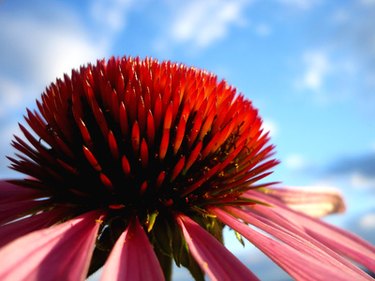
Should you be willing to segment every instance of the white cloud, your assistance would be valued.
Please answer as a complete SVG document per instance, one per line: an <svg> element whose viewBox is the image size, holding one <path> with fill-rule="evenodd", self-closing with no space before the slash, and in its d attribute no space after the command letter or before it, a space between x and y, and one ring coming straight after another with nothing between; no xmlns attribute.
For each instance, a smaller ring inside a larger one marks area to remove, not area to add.
<svg viewBox="0 0 375 281"><path fill-rule="evenodd" d="M263 121L262 127L265 133L269 132L270 136L275 137L278 133L279 130L277 125L274 121L267 119Z"/></svg>
<svg viewBox="0 0 375 281"><path fill-rule="evenodd" d="M70 73L70 70L104 55L104 47L90 40L84 30L81 30L78 25L68 25L57 21L46 24L40 19L27 17L22 19L4 16L0 21L0 25L8 27L0 31L1 36L7 44L0 47L1 51L1 59L7 63L1 67L0 72L6 72L8 71L16 73L15 79L25 79L29 82L34 82L46 84L54 80L57 76L61 77L63 73Z"/></svg>
<svg viewBox="0 0 375 281"><path fill-rule="evenodd" d="M61 6L53 6L56 4L50 4L48 17L36 11L39 7L33 7L34 11L24 10L14 10L10 12L1 11L0 18L0 36L2 43L0 47L0 100L0 132L2 137L0 144L0 174L9 174L9 169L5 169L6 164L4 155L11 154L9 143L14 132L18 134L17 121L21 121L21 113L25 113L25 107L34 107L34 99L39 97L44 88L58 77L62 77L64 73L70 74L72 68L76 68L88 62L94 62L106 54L106 46L97 43L88 34L79 18L71 10Z"/></svg>
<svg viewBox="0 0 375 281"><path fill-rule="evenodd" d="M347 10L341 8L333 12L332 18L332 22L336 24L343 24L348 22L351 18L350 12Z"/></svg>
<svg viewBox="0 0 375 281"><path fill-rule="evenodd" d="M320 0L278 0L280 3L291 7L303 10L307 10L311 8L316 5L319 1Z"/></svg>
<svg viewBox="0 0 375 281"><path fill-rule="evenodd" d="M375 213L370 213L366 214L360 219L359 224L362 229L367 230L375 230Z"/></svg>
<svg viewBox="0 0 375 281"><path fill-rule="evenodd" d="M15 108L22 102L23 90L21 86L14 81L0 76L0 118L7 114L8 112L13 110Z"/></svg>
<svg viewBox="0 0 375 281"><path fill-rule="evenodd" d="M375 177L370 177L358 172L354 172L350 174L350 180L351 184L354 188L363 189L375 189Z"/></svg>
<svg viewBox="0 0 375 281"><path fill-rule="evenodd" d="M371 6L375 5L375 0L361 0L359 1L362 5L367 6Z"/></svg>
<svg viewBox="0 0 375 281"><path fill-rule="evenodd" d="M317 91L321 90L327 76L330 72L332 68L331 63L326 52L318 50L311 51L306 51L303 55L303 62L305 66L305 69L302 76L297 82L297 86L306 89Z"/></svg>
<svg viewBox="0 0 375 281"><path fill-rule="evenodd" d="M172 20L170 34L171 39L179 43L187 43L192 44L197 47L206 47L216 41L225 37L227 34L231 25L244 25L244 20L242 14L243 11L248 2L239 0L235 1L227 1L221 0L217 1L213 0L202 1L198 0L184 2L185 4L179 6L175 12L175 16Z"/></svg>
<svg viewBox="0 0 375 281"><path fill-rule="evenodd" d="M271 29L269 25L264 23L262 23L255 26L255 32L260 36L265 37L270 35L271 31Z"/></svg>
<svg viewBox="0 0 375 281"><path fill-rule="evenodd" d="M302 155L298 154L294 154L287 156L285 160L283 161L282 161L286 166L288 168L292 170L300 170L306 167L307 164L305 159Z"/></svg>
<svg viewBox="0 0 375 281"><path fill-rule="evenodd" d="M112 32L117 32L124 28L126 21L126 15L128 11L132 8L136 1L132 0L96 0L92 2L91 11L92 16L99 24L103 25L105 30Z"/></svg>

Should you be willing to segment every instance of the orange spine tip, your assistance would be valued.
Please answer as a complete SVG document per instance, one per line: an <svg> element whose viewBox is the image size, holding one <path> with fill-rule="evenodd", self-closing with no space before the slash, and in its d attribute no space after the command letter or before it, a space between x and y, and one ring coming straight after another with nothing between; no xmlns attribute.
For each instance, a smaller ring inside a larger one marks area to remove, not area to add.
<svg viewBox="0 0 375 281"><path fill-rule="evenodd" d="M101 131L104 136L107 136L109 130L108 127L107 122L105 118L102 110L97 103L96 100L90 100L89 103L91 106L92 111L99 127Z"/></svg>
<svg viewBox="0 0 375 281"><path fill-rule="evenodd" d="M91 151L85 146L83 146L83 152L86 158L90 164L95 170L100 172L102 169L97 160Z"/></svg>
<svg viewBox="0 0 375 281"><path fill-rule="evenodd" d="M174 139L173 148L174 154L176 155L182 143L184 137L186 126L186 121L185 116L181 116L181 118L178 125L177 124L176 132L175 141Z"/></svg>
<svg viewBox="0 0 375 281"><path fill-rule="evenodd" d="M112 131L109 131L108 138L108 143L111 153L113 157L113 158L118 159L119 157L119 152L118 147L115 136L114 135Z"/></svg>
<svg viewBox="0 0 375 281"><path fill-rule="evenodd" d="M145 181L141 184L140 189L140 194L143 195L146 191L148 187L148 185L147 181Z"/></svg>
<svg viewBox="0 0 375 281"><path fill-rule="evenodd" d="M72 174L77 175L78 175L78 173L77 169L68 164L60 159L57 158L56 160L64 170L65 170Z"/></svg>
<svg viewBox="0 0 375 281"><path fill-rule="evenodd" d="M202 140L209 131L210 131L212 123L214 120L216 114L215 110L212 110L208 116L203 124L199 135L199 139Z"/></svg>
<svg viewBox="0 0 375 281"><path fill-rule="evenodd" d="M131 121L133 121L137 119L137 96L136 91L133 87L132 89L127 90L125 97L125 102L127 105L131 105L127 108L128 110L129 116Z"/></svg>
<svg viewBox="0 0 375 281"><path fill-rule="evenodd" d="M161 187L164 181L166 174L166 172L165 171L161 171L158 176L156 180L156 184L155 185L157 189Z"/></svg>
<svg viewBox="0 0 375 281"><path fill-rule="evenodd" d="M206 158L212 151L214 147L214 146L218 144L218 139L220 138L220 134L217 134L213 136L213 137L210 141L205 147L202 152L202 159Z"/></svg>
<svg viewBox="0 0 375 281"><path fill-rule="evenodd" d="M121 102L119 112L119 120L121 131L121 132L124 138L128 133L129 131L129 126L127 112L125 105L123 102Z"/></svg>
<svg viewBox="0 0 375 281"><path fill-rule="evenodd" d="M123 155L121 160L122 168L123 171L126 176L129 176L131 171L130 163L129 162L126 156L124 155Z"/></svg>
<svg viewBox="0 0 375 281"><path fill-rule="evenodd" d="M135 154L138 155L140 142L140 129L137 121L135 121L132 128L131 139L132 147Z"/></svg>
<svg viewBox="0 0 375 281"><path fill-rule="evenodd" d="M148 166L149 152L147 143L144 138L143 138L141 142L140 153L140 158L143 169L144 168Z"/></svg>
<svg viewBox="0 0 375 281"><path fill-rule="evenodd" d="M156 131L159 128L161 120L162 114L162 99L160 93L155 100L154 109L154 117Z"/></svg>
<svg viewBox="0 0 375 281"><path fill-rule="evenodd" d="M172 120L173 108L173 104L174 103L170 102L167 108L164 119L163 129L166 130L171 128Z"/></svg>
<svg viewBox="0 0 375 281"><path fill-rule="evenodd" d="M111 181L104 173L100 173L100 179L104 186L108 188L109 189L113 189L113 185Z"/></svg>
<svg viewBox="0 0 375 281"><path fill-rule="evenodd" d="M55 139L57 147L60 148L63 153L68 157L72 159L73 159L75 158L74 154L68 146L59 136L55 136Z"/></svg>
<svg viewBox="0 0 375 281"><path fill-rule="evenodd" d="M167 129L163 131L163 133L162 138L159 151L159 156L162 161L165 157L168 149L169 141L170 134L168 129Z"/></svg>
<svg viewBox="0 0 375 281"><path fill-rule="evenodd" d="M92 142L90 134L86 126L86 125L82 119L81 118L78 122L79 130L80 128L81 135L84 141L87 146L91 146L92 144Z"/></svg>
<svg viewBox="0 0 375 281"><path fill-rule="evenodd" d="M147 116L147 137L149 145L154 143L155 134L155 130L154 119L151 111L149 109Z"/></svg>
<svg viewBox="0 0 375 281"><path fill-rule="evenodd" d="M193 122L193 126L190 132L189 131L188 142L189 147L191 147L194 142L198 136L199 130L202 124L202 117L200 113L198 112L197 112Z"/></svg>
<svg viewBox="0 0 375 281"><path fill-rule="evenodd" d="M170 182L173 182L181 172L185 164L185 156L184 156L179 159L179 160L176 164L173 170L170 178Z"/></svg>
<svg viewBox="0 0 375 281"><path fill-rule="evenodd" d="M116 91L119 95L120 94L124 91L125 87L125 82L124 77L121 72L121 68L119 65L119 69L120 71L118 73L117 78Z"/></svg>
<svg viewBox="0 0 375 281"><path fill-rule="evenodd" d="M187 174L186 173L197 159L202 148L203 144L201 141L194 147L194 148L191 152L189 156L184 169L183 174Z"/></svg>
<svg viewBox="0 0 375 281"><path fill-rule="evenodd" d="M87 80L86 79L83 85L84 90L86 95L87 100L92 101L90 100L94 100L94 95L93 90L91 86Z"/></svg>
<svg viewBox="0 0 375 281"><path fill-rule="evenodd" d="M113 89L110 96L111 98L111 111L114 119L117 120L119 119L119 106L118 95L115 89Z"/></svg>
<svg viewBox="0 0 375 281"><path fill-rule="evenodd" d="M146 123L146 110L144 100L142 96L139 96L138 107L138 116L137 120L139 124L141 132L143 132L145 131Z"/></svg>

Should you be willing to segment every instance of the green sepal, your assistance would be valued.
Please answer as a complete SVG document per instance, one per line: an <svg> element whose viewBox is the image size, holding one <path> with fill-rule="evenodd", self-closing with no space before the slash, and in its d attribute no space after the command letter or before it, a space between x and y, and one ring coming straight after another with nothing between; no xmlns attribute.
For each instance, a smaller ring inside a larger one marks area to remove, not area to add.
<svg viewBox="0 0 375 281"><path fill-rule="evenodd" d="M205 276L204 272L203 272L198 264L195 260L190 254L187 249L182 254L181 261L181 265L182 265L188 269L190 273L196 281L203 281L205 280L204 276Z"/></svg>
<svg viewBox="0 0 375 281"><path fill-rule="evenodd" d="M234 230L235 237L236 237L239 242L240 242L243 247L245 247L245 243L243 238L241 234Z"/></svg>
<svg viewBox="0 0 375 281"><path fill-rule="evenodd" d="M155 223L157 217L159 213L158 211L154 211L153 213L149 214L147 214L147 221L146 219L147 231L150 232L152 230Z"/></svg>
<svg viewBox="0 0 375 281"><path fill-rule="evenodd" d="M154 250L156 254L159 261L161 267L163 271L165 279L165 281L171 281L172 275L172 257L164 254L158 248L154 248Z"/></svg>

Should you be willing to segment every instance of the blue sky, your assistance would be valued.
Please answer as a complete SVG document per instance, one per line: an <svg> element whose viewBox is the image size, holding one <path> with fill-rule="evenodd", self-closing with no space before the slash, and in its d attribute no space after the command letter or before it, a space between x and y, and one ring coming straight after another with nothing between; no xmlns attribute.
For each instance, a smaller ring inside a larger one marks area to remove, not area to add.
<svg viewBox="0 0 375 281"><path fill-rule="evenodd" d="M272 141L277 147L276 157L282 161L269 180L282 181L285 186L327 186L341 189L346 198L348 210L345 216L329 218L332 222L346 227L375 242L375 100L375 0L344 1L294 0L173 1L130 0L38 1L2 0L0 4L0 172L1 178L17 176L7 168L5 156L13 153L9 145L12 135L19 132L17 125L25 111L25 107L34 107L36 99L50 82L82 64L113 55L151 56L161 60L167 59L206 69L219 75L254 102L264 119L266 128L271 130ZM261 258L258 263L260 274L269 280L280 280L261 269L265 264Z"/></svg>

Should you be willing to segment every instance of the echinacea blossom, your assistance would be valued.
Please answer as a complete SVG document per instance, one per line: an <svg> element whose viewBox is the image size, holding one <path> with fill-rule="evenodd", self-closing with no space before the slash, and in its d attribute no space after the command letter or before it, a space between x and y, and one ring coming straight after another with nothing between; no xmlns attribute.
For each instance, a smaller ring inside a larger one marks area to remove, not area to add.
<svg viewBox="0 0 375 281"><path fill-rule="evenodd" d="M18 152L10 158L12 168L26 175L24 179L15 179L0 182L0 280L83 280L98 269L103 268L100 280L171 280L172 262L187 268L195 280L204 280L205 275L214 280L257 280L256 276L223 245L223 228L228 226L239 239L247 239L296 280L373 280L364 270L375 271L375 247L356 236L319 220L321 215L342 211L344 207L340 195L336 192L320 190L305 191L278 187L273 183L262 183L278 161L273 158L274 147L269 144L269 135L262 130L262 121L252 103L224 81L219 81L213 74L179 64L146 59L123 57L84 66L52 84L43 93L35 111L27 110L25 117L28 126L19 124L24 137L16 136L12 144Z"/></svg>

